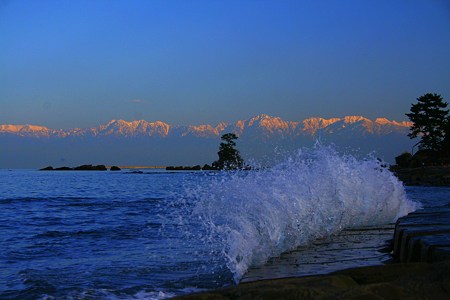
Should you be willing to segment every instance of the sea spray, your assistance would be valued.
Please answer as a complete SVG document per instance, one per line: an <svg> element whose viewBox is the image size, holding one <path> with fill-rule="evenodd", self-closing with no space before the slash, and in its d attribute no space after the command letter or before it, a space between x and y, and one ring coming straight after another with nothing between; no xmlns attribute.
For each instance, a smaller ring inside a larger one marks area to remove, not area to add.
<svg viewBox="0 0 450 300"><path fill-rule="evenodd" d="M350 155L340 155L333 147L317 146L313 149L303 149L279 164L271 168L251 171L231 172L221 172L203 184L185 188L189 196L195 202L193 216L205 226L208 233L205 239L220 248L237 283L251 266L260 266L270 258L300 246L309 244L313 240L334 234L345 228L356 226L366 226L389 223L417 208L418 204L407 199L402 183L375 158L357 159Z"/></svg>

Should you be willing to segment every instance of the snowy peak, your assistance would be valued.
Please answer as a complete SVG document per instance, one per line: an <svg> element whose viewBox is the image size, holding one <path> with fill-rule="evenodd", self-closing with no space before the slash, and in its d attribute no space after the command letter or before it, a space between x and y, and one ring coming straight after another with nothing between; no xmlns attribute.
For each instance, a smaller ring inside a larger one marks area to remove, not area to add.
<svg viewBox="0 0 450 300"><path fill-rule="evenodd" d="M214 128L218 131L216 132L221 132L225 130L226 127L227 129L228 124L224 122L221 122Z"/></svg>
<svg viewBox="0 0 450 300"><path fill-rule="evenodd" d="M128 122L124 120L113 120L105 124L97 127L86 129L86 133L89 133L95 136L119 136L124 137L147 136L151 136L155 135L163 137L169 135L170 125L160 121L152 122L148 122L144 120L139 120Z"/></svg>
<svg viewBox="0 0 450 300"><path fill-rule="evenodd" d="M385 118L378 118L374 121L361 116L347 116L342 119L339 119L323 129L329 134L335 134L337 133L342 134L343 131L348 132L353 132L353 134L357 132L363 135L369 134L378 135L383 135L393 133L393 132L406 133L411 123L409 122L401 122L391 121Z"/></svg>
<svg viewBox="0 0 450 300"><path fill-rule="evenodd" d="M319 130L328 126L341 120L340 118L322 119L324 118L317 117L315 118L310 118L303 120L302 124L303 126L302 131L303 131L309 134L314 135Z"/></svg>
<svg viewBox="0 0 450 300"><path fill-rule="evenodd" d="M197 137L205 137L203 138L210 137L216 137L220 135L220 133L224 128L224 126L222 130L222 127L218 127L214 128L213 126L209 125L200 125L196 126L192 125L188 126L186 131L181 134L183 136L187 136L189 135Z"/></svg>
<svg viewBox="0 0 450 300"><path fill-rule="evenodd" d="M346 116L343 118L333 118L327 119L319 118L308 118L303 121L303 131L314 136L319 131L323 129L331 134L338 131L347 130L358 130L373 134L383 134L383 133L395 131L395 129L402 131L406 127L410 127L412 122L401 122L391 121L385 118L378 118L374 121L371 120L362 116Z"/></svg>
<svg viewBox="0 0 450 300"><path fill-rule="evenodd" d="M57 133L57 131L49 129L49 128L43 126L31 125L28 124L24 125L12 125L8 124L10 125L0 125L0 133L11 134L22 136L48 137L53 134Z"/></svg>
<svg viewBox="0 0 450 300"><path fill-rule="evenodd" d="M349 124L353 124L358 122L362 122L371 123L372 121L364 117L360 116L345 116L344 119L344 123Z"/></svg>
<svg viewBox="0 0 450 300"><path fill-rule="evenodd" d="M283 120L279 117L273 117L265 114L261 114L261 115L251 118L248 122L248 126L256 126L268 128L288 128L290 122L288 122Z"/></svg>
<svg viewBox="0 0 450 300"><path fill-rule="evenodd" d="M377 118L375 121L375 123L382 125L397 126L406 127L410 127L414 124L412 122L404 121L403 122L391 121L385 118Z"/></svg>
<svg viewBox="0 0 450 300"><path fill-rule="evenodd" d="M14 125L8 124L10 125L0 125L0 131L9 132L13 133L16 132L16 133L21 132L38 132L49 131L49 128L43 126L29 125L30 124L22 125Z"/></svg>
<svg viewBox="0 0 450 300"><path fill-rule="evenodd" d="M283 135L291 133L299 126L299 122L285 121L279 117L275 117L264 114L251 118L248 122L237 121L236 127L241 131L245 131L245 127L253 127L262 132L265 136L275 135L280 134L278 135Z"/></svg>

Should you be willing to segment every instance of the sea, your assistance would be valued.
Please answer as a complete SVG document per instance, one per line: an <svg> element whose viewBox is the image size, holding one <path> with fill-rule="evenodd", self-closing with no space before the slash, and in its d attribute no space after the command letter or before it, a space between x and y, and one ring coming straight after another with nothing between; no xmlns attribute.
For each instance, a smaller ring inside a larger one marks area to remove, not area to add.
<svg viewBox="0 0 450 300"><path fill-rule="evenodd" d="M362 158L341 154L331 147L317 147L313 149L302 149L284 158L271 167L258 167L245 171L221 171L171 172L163 170L77 171L0 170L0 299L162 299L184 294L238 284L249 269L264 265L269 260L300 247L313 247L314 241L338 234L346 228L391 224L398 218L421 207L449 205L450 187L404 187L379 159L369 156Z"/></svg>

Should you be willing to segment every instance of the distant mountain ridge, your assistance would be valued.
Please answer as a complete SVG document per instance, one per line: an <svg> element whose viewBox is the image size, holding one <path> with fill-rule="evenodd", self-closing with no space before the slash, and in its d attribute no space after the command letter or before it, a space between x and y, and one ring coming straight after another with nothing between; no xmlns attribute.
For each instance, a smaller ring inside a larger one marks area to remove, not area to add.
<svg viewBox="0 0 450 300"><path fill-rule="evenodd" d="M369 134L376 134L380 135L391 132L403 132L411 126L411 122L403 122L391 121L385 118L378 118L373 121L362 116L346 116L342 118L334 118L326 119L319 117L313 117L305 119L302 121L286 121L280 118L263 114L251 118L247 120L241 120L234 123L221 122L215 126L207 124L199 125L189 125L185 126L173 125L160 121L150 122L143 120L130 121L120 120L112 120L105 124L90 128L76 128L67 130L57 129L52 129L44 126L32 125L13 125L9 124L5 125L0 125L0 134L7 134L28 137L57 137L61 138L73 136L88 136L92 137L99 136L132 137L144 136L149 137L157 136L162 137L166 137L173 135L181 137L190 136L209 138L219 137L223 132L233 132L239 135L245 134L245 131L251 128L256 129L267 136L280 134L297 136L302 135L309 135L314 136L318 131L323 130L329 134L340 131L350 126L366 132Z"/></svg>
<svg viewBox="0 0 450 300"><path fill-rule="evenodd" d="M217 159L217 152L221 134L232 132L238 135L237 146L245 160L252 159L269 161L281 153L290 152L302 147L312 147L317 139L326 144L332 144L346 152L356 149L362 155L375 151L377 156L392 163L395 156L410 149L415 142L407 137L411 123L392 121L385 118L369 119L362 116L349 116L325 119L320 117L313 117L298 121L286 121L281 118L263 114L247 119L231 123L221 122L215 125L206 124L196 125L173 125L160 121L149 122L144 120L129 121L121 120L112 120L107 123L90 128L56 129L35 125L0 125L0 168L44 167L48 165L59 166L65 165L72 166L88 164L123 165L192 165L210 163Z"/></svg>

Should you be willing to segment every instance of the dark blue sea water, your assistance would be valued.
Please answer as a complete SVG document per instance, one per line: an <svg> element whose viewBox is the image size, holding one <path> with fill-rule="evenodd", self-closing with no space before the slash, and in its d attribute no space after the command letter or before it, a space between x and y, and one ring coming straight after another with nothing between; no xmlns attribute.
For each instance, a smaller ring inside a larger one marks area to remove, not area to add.
<svg viewBox="0 0 450 300"><path fill-rule="evenodd" d="M0 299L159 299L199 290L219 287L237 283L249 267L261 265L270 258L301 245L306 245L315 239L334 234L347 227L389 223L418 207L418 202L433 206L448 204L450 189L410 187L405 190L392 174L382 168L377 160L361 160L339 155L328 148L309 153L302 153L270 169L247 172L186 172L173 173L162 171L146 170L141 174L131 173L126 170L118 172L70 171L0 170Z"/></svg>
<svg viewBox="0 0 450 300"><path fill-rule="evenodd" d="M0 172L0 262L0 297L22 298L82 298L87 299L110 298L156 298L186 291L194 287L211 288L232 282L232 276L218 257L211 253L212 249L203 247L193 236L204 236L194 220L188 224L180 225L186 210L175 197L185 183L193 180L201 174L153 172L141 174L128 174L124 172L47 172L14 170Z"/></svg>

